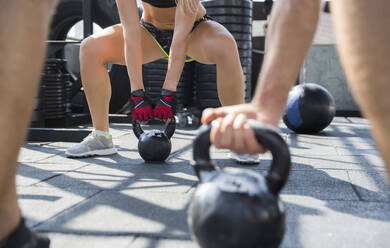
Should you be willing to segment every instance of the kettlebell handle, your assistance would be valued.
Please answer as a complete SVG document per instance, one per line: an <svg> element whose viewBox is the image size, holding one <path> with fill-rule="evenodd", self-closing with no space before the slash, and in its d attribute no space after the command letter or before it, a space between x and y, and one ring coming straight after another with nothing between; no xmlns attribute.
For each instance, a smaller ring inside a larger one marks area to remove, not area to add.
<svg viewBox="0 0 390 248"><path fill-rule="evenodd" d="M176 121L174 117L172 117L166 121L166 127L164 131L164 132L167 136L170 139L173 135L175 131L176 125ZM135 120L133 120L132 123L133 131L138 140L142 133L144 133L139 121Z"/></svg>
<svg viewBox="0 0 390 248"><path fill-rule="evenodd" d="M291 165L291 159L289 149L286 143L279 134L277 129L269 125L262 124L254 120L248 120L247 122L253 129L258 143L270 151L273 158L270 168L265 178L270 193L277 196L287 181ZM198 178L201 170L213 170L217 168L212 162L210 158L210 154L209 150L211 145L210 138L211 124L203 125L199 130L198 134L195 139L193 145L193 155L194 163L193 167Z"/></svg>

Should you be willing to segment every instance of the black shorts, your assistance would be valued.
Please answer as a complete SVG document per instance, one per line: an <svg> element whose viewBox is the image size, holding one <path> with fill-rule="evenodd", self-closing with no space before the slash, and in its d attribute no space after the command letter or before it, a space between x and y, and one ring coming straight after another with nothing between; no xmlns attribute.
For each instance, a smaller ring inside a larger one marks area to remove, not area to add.
<svg viewBox="0 0 390 248"><path fill-rule="evenodd" d="M162 30L157 28L153 25L149 23L145 22L141 17L140 23L148 32L153 38L154 40L166 56L166 60L167 59L169 58L169 53L173 37L174 30ZM204 21L213 20L212 18L206 15L205 16L201 18L196 21L195 22L192 28L191 32L202 22ZM185 62L189 62L194 60L190 58L185 60L187 61Z"/></svg>

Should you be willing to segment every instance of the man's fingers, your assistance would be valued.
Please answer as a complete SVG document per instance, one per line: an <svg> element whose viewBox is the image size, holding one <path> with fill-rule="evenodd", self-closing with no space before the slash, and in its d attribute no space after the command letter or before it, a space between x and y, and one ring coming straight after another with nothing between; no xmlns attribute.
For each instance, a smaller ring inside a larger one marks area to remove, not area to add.
<svg viewBox="0 0 390 248"><path fill-rule="evenodd" d="M248 154L253 154L264 153L265 151L265 149L261 146L259 144L256 139L255 134L252 128L247 124L245 124L244 129L244 137L246 144L246 149Z"/></svg>
<svg viewBox="0 0 390 248"><path fill-rule="evenodd" d="M233 141L234 141L232 149L235 153L240 154L245 154L246 152L244 129L243 128L245 124L247 119L245 116L245 115L240 114L236 116L236 117L233 124Z"/></svg>
<svg viewBox="0 0 390 248"><path fill-rule="evenodd" d="M235 115L227 115L223 120L221 124L221 128L219 129L221 133L220 136L221 136L219 145L223 148L228 148L230 149L233 145L233 122L234 124Z"/></svg>
<svg viewBox="0 0 390 248"><path fill-rule="evenodd" d="M203 124L207 124L216 119L220 117L224 117L226 114L223 110L223 108L208 108L203 111L201 121Z"/></svg>
<svg viewBox="0 0 390 248"><path fill-rule="evenodd" d="M221 145L221 141L220 141L222 137L221 134L221 124L222 118L220 118L213 120L211 123L212 128L211 129L210 135L210 139L213 144L216 148L222 148Z"/></svg>

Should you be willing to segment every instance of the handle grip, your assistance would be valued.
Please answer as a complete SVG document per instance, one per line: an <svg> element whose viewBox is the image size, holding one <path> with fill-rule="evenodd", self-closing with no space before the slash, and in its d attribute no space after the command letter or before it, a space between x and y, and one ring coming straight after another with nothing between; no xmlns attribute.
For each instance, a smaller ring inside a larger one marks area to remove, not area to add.
<svg viewBox="0 0 390 248"><path fill-rule="evenodd" d="M166 121L168 122L165 122L166 126L164 132L167 136L170 139L173 135L175 131L176 125L176 121L174 117L171 118ZM132 123L133 131L136 137L139 139L139 138L144 131L143 130L140 124L141 123L136 120L133 120Z"/></svg>
<svg viewBox="0 0 390 248"><path fill-rule="evenodd" d="M281 136L279 134L277 129L269 125L262 124L254 120L248 120L247 123L254 129L256 140L257 138L258 143L270 151L273 158L270 168L266 176L266 182L271 194L277 196L287 181L291 165L291 158L288 146ZM198 134L195 139L193 145L193 155L194 163L193 167L197 176L199 177L200 171L205 170L209 171L217 168L211 161L209 149L211 145L210 138L211 124L207 125L203 125L199 130Z"/></svg>

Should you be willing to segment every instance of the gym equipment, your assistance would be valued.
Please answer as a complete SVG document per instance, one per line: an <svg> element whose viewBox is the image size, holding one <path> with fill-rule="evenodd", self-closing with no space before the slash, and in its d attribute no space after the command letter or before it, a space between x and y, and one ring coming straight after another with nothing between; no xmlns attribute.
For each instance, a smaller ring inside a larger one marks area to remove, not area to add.
<svg viewBox="0 0 390 248"><path fill-rule="evenodd" d="M234 0L217 0L219 1L213 0L203 0L201 4L207 8L216 7L224 7L228 6L235 7L248 8L252 8L252 1Z"/></svg>
<svg viewBox="0 0 390 248"><path fill-rule="evenodd" d="M161 92L162 87L165 80L166 72L168 65L168 61L164 59L162 59L143 65L143 78L145 90L151 98L154 103L160 98ZM188 62L184 65L182 73L177 86L176 95L177 104L176 109L179 111L183 109L192 105L193 99L193 78L194 62Z"/></svg>
<svg viewBox="0 0 390 248"><path fill-rule="evenodd" d="M134 120L133 120L132 124L134 133L139 140L138 145L138 151L141 157L147 162L164 162L170 154L171 150L171 143L170 139L175 131L176 124L175 117L167 120L165 131L157 130L152 130L148 132L144 132L139 122Z"/></svg>
<svg viewBox="0 0 390 248"><path fill-rule="evenodd" d="M283 205L279 198L279 193L287 181L291 165L290 153L287 145L275 128L251 120L247 123L253 128L258 142L272 153L273 161L265 178L252 170L231 168L221 170L211 161L209 152L210 144L210 125L201 127L193 145L193 168L200 181L189 208L188 221L191 232L202 248L239 248L265 247L270 248L279 246L285 233L285 213Z"/></svg>
<svg viewBox="0 0 390 248"><path fill-rule="evenodd" d="M251 74L252 60L251 56L252 44L252 9L253 5L252 1L246 0L203 0L202 3L211 17L228 29L235 39L237 43L242 68L243 68L245 79L245 100L249 102L251 95ZM195 62L195 106L202 110L209 107L217 107L221 106L217 92L216 77L216 65L208 65Z"/></svg>
<svg viewBox="0 0 390 248"><path fill-rule="evenodd" d="M43 70L41 74L41 83L39 92L38 96L39 100L37 108L43 113L41 115L45 120L50 119L61 119L65 118L70 112L70 97L72 84L71 81L71 76L67 72L65 66L67 61L63 59L57 59L51 58L46 60ZM32 126L38 126L33 123L32 122Z"/></svg>
<svg viewBox="0 0 390 248"><path fill-rule="evenodd" d="M333 96L323 87L317 84L311 83L305 83L294 87L290 92L288 96L286 111L283 120L287 127L297 133L310 134L318 133L328 126L334 118L336 110L335 102Z"/></svg>

